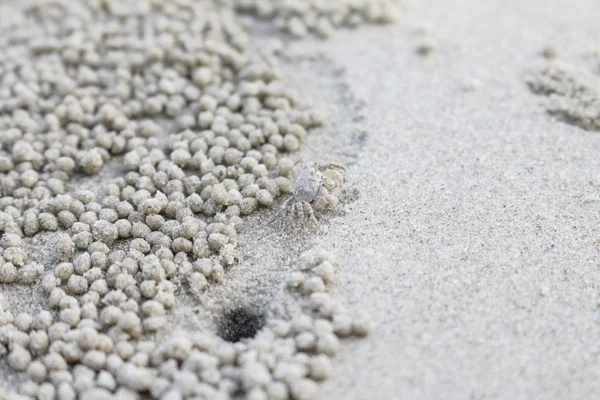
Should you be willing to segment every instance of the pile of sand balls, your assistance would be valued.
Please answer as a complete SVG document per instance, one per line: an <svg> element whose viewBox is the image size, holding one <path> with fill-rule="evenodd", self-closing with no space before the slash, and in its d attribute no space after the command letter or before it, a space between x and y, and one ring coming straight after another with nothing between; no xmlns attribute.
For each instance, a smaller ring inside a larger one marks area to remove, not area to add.
<svg viewBox="0 0 600 400"><path fill-rule="evenodd" d="M276 27L281 30L288 33L297 38L305 37L311 32L325 38L332 36L335 31L341 27L353 28L365 24L385 24L394 22L396 18L397 0L340 0L336 1L324 0L235 0L237 10L253 13L261 18L273 20Z"/></svg>
<svg viewBox="0 0 600 400"><path fill-rule="evenodd" d="M149 318L157 318L165 314L164 298L156 290L154 298L143 302L139 311L138 304L113 291L112 301L116 304L121 296L121 305L106 305L100 313L92 301L78 308L76 299L65 294L58 303L62 309L57 320L46 310L33 317L25 313L13 316L0 299L0 354L7 355L8 364L16 370L25 371L28 379L21 387L21 395L44 399L75 399L78 395L85 399L139 398L140 394L149 394L152 398L171 399L195 398L210 399L226 399L240 397L251 399L314 399L318 383L332 376L332 358L339 351L339 339L351 336L366 336L372 328L367 319L350 317L341 305L333 301L327 287L335 281L335 259L331 252L312 250L299 257L297 270L288 276L280 302L272 305L264 325L252 339L231 343L210 332L175 331L166 341L160 343L140 337Z"/></svg>
<svg viewBox="0 0 600 400"><path fill-rule="evenodd" d="M47 297L48 310L14 315L0 301L0 353L11 367L29 377L19 390L22 395L43 399L106 398L139 398L140 394L169 399L235 397L308 399L314 397L316 381L328 378L339 337L367 333L366 323L346 318L326 293L334 275L334 263L322 255L308 255L300 263L304 269L291 275L285 292L300 309L273 311L268 324L252 340L230 343L211 333L179 334L164 345L154 342L152 334L164 330L179 289L199 294L211 283L223 280L227 269L237 264L237 237L247 216L260 208L273 206L278 196L292 192L290 173L295 163L284 154L296 151L309 130L326 122L320 112L301 109L293 92L280 80L277 48L248 49L250 23L238 13L248 11L272 19L298 37L298 23L315 32L365 22L387 22L387 1L345 1L336 6L328 2L298 1L137 0L128 2L105 0L43 0L2 5L0 27L0 244L0 284L40 285ZM48 266L32 260L27 251L28 238L51 231L56 262ZM99 176L101 184L88 190L80 187L86 176Z"/></svg>
<svg viewBox="0 0 600 400"><path fill-rule="evenodd" d="M548 96L545 106L548 113L557 117L564 121L578 126L583 129L596 131L600 130L600 78L596 71L592 71L558 60L553 60L552 53L548 53L549 60L532 70L526 80L532 92L543 95Z"/></svg>

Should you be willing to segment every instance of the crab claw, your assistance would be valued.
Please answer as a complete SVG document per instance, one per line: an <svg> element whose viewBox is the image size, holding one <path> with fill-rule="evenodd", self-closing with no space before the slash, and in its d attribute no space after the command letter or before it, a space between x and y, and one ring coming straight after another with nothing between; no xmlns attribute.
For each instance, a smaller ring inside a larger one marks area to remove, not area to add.
<svg viewBox="0 0 600 400"><path fill-rule="evenodd" d="M337 170L329 170L325 171L324 175L326 179L324 181L324 187L331 192L337 192L341 190L343 186L343 177Z"/></svg>
<svg viewBox="0 0 600 400"><path fill-rule="evenodd" d="M332 208L338 205L339 201L337 197L332 195L325 195L317 200L314 204L314 209L319 210L328 207Z"/></svg>

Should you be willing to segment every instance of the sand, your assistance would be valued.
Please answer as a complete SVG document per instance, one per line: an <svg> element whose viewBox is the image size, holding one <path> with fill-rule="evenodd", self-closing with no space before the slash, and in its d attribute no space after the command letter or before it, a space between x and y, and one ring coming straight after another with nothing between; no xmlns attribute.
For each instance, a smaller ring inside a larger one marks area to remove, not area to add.
<svg viewBox="0 0 600 400"><path fill-rule="evenodd" d="M365 142L348 174L360 197L344 207L345 215L332 220L329 233L319 241L340 254L341 278L338 295L366 310L378 325L371 338L344 346L336 365L336 378L324 384L320 398L489 399L543 399L594 398L599 389L598 336L600 332L598 302L598 155L600 136L558 121L545 113L541 98L531 95L522 78L539 60L544 46L554 45L561 59L579 61L595 50L592 31L599 14L593 2L568 2L440 1L409 3L398 26L342 33L318 46L344 74L341 78L357 101L363 102ZM438 47L425 59L414 54L418 36L412 35L416 21L429 25ZM336 138L313 138L317 150L331 143L329 157L336 158ZM343 138L350 132L332 127L331 136Z"/></svg>
<svg viewBox="0 0 600 400"><path fill-rule="evenodd" d="M531 93L523 79L549 44L557 49L559 59L580 61L595 50L600 9L594 1L522 1L432 0L427 2L407 1L398 25L339 32L329 41L305 40L290 44L285 72L300 98L329 110L332 123L311 135L300 151L304 159L342 162L348 166L346 193L339 208L323 216L323 234L277 229L266 222L267 212L253 216L239 240L244 262L229 273L224 285L212 287L206 295L206 310L222 306L224 301L244 301L261 306L277 300L279 284L302 250L317 246L336 252L340 266L335 296L354 311L368 314L377 326L369 338L344 341L335 363L335 377L321 386L320 399L552 399L593 398L600 389L600 312L598 304L600 180L598 176L600 135L557 120L546 113L541 98ZM437 45L426 57L416 51L423 36L414 32L426 24ZM188 298L173 318L173 326L182 323L193 304ZM209 317L208 312L187 323L200 325Z"/></svg>

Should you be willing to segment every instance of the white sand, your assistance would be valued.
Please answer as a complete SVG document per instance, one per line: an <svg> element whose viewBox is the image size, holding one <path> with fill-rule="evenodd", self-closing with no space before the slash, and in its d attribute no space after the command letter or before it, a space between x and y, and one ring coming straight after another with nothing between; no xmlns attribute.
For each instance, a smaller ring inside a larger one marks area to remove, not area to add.
<svg viewBox="0 0 600 400"><path fill-rule="evenodd" d="M596 49L600 9L595 1L524 1L434 0L425 2L409 1L399 25L340 32L327 42L308 40L292 44L292 54L323 52L328 56L311 61L294 55L285 71L301 98L330 109L335 123L309 137L301 153L308 160L340 161L349 166L347 195L342 207L323 218L327 233L319 236L277 231L258 214L240 238L244 264L231 272L223 286L212 286L203 304L210 311L239 296L252 303L265 304L275 297L280 281L301 251L316 244L336 252L341 264L336 296L355 310L367 313L378 325L368 339L345 341L335 363L336 376L322 386L321 399L531 399L588 399L600 392L600 311L598 307L600 179L600 133L588 132L555 120L544 112L541 98L530 93L522 77L538 61L543 47L553 45L564 60L579 60ZM438 46L426 59L415 54L420 39L413 31L422 22L428 24ZM187 308L182 308L173 321L194 324Z"/></svg>
<svg viewBox="0 0 600 400"><path fill-rule="evenodd" d="M495 1L411 2L398 26L342 33L317 47L328 53L334 65L347 71L342 78L354 96L364 102L366 141L348 175L360 194L358 201L345 206L346 215L331 220L330 233L321 239L323 245L336 251L341 257L339 296L368 312L379 325L371 338L344 346L336 366L336 378L325 384L320 398L451 399L553 399L594 398L600 391L598 283L600 279L598 264L600 192L599 165L600 135L558 122L544 113L540 98L531 94L523 81L524 74L538 61L544 46L554 45L564 60L580 60L595 50L600 9L595 2ZM410 27L421 21L427 23L439 46L426 60L414 54L417 41ZM346 137L350 132L333 127L330 138L312 138L309 146L320 155L328 152L320 146ZM467 92L463 87L473 81L481 82L478 90ZM342 150L333 146L332 158Z"/></svg>

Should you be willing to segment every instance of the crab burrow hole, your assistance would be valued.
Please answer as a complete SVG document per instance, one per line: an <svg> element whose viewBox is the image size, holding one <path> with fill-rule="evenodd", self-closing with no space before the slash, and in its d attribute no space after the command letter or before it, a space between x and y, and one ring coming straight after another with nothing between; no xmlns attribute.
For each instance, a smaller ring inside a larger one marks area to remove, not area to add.
<svg viewBox="0 0 600 400"><path fill-rule="evenodd" d="M236 342L245 339L253 338L257 333L265 324L266 317L259 309L248 306L241 306L243 307L234 308L226 310L218 322L218 328L217 332L218 336L227 341L232 342Z"/></svg>

